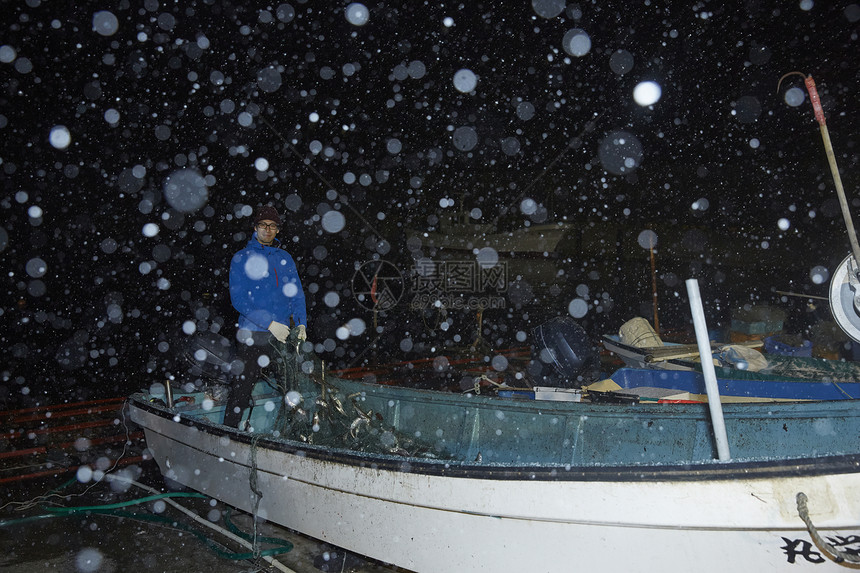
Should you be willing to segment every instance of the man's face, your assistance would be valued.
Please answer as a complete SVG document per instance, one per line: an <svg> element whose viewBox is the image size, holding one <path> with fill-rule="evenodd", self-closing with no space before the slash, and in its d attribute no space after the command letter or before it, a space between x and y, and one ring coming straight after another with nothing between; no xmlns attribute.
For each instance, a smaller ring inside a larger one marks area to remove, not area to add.
<svg viewBox="0 0 860 573"><path fill-rule="evenodd" d="M271 245L279 230L279 228L275 222L269 219L265 219L260 221L254 226L257 233L257 238L260 243L266 245Z"/></svg>

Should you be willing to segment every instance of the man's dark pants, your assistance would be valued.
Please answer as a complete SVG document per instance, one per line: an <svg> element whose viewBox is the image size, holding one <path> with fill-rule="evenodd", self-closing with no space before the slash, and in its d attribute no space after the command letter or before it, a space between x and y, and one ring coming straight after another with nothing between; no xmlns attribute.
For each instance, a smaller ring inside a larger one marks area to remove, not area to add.
<svg viewBox="0 0 860 573"><path fill-rule="evenodd" d="M232 427L239 427L243 409L252 405L252 392L254 387L262 378L262 369L259 365L258 360L262 354L272 357L272 343L276 339L267 331L244 331L239 334L238 339L236 357L244 366L239 373L235 373L232 377L232 386L226 404L224 425ZM254 345L246 344L252 340Z"/></svg>

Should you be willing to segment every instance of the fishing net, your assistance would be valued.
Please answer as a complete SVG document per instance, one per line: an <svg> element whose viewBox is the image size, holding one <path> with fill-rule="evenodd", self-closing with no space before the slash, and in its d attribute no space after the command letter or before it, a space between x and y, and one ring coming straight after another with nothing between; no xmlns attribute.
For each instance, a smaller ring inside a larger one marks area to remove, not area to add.
<svg viewBox="0 0 860 573"><path fill-rule="evenodd" d="M274 343L273 375L266 380L283 396L282 404L270 432L282 438L318 445L344 448L365 453L434 458L440 457L434 448L396 430L384 416L365 405L365 395L360 391L348 393L341 388L347 383L326 373L324 363L313 353L311 344L299 341L292 333L286 343Z"/></svg>

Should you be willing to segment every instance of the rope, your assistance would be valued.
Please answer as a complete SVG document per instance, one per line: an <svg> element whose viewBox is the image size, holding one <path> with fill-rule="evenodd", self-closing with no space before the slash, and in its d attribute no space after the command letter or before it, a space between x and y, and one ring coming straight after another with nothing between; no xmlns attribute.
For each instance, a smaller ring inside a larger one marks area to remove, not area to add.
<svg viewBox="0 0 860 573"><path fill-rule="evenodd" d="M228 505L224 513L224 522L227 530L247 541L253 541L253 535L250 535L240 530L231 520L231 509ZM292 544L288 541L273 537L262 536L258 536L259 542L283 546L289 546L289 549L279 552L283 553L291 550ZM262 551L262 555L271 554L271 550Z"/></svg>
<svg viewBox="0 0 860 573"><path fill-rule="evenodd" d="M187 532L195 536L207 547L220 557L232 560L250 560L254 556L249 552L242 553L225 550L224 546L207 537L203 530L182 523L173 518L145 513L112 509L88 509L71 507L62 512L56 512L8 521L0 521L0 527L7 527L49 518L55 519L69 517L73 517L79 513L86 515L98 515L122 519L133 519L144 522L154 523L175 530ZM292 550L292 544L286 541L270 538L279 546L262 552L263 557L285 553Z"/></svg>
<svg viewBox="0 0 860 573"><path fill-rule="evenodd" d="M807 507L808 498L806 494L802 492L798 492L796 499L799 517L803 520L814 543L826 557L837 563L846 567L860 569L860 558L841 551L823 539L812 522Z"/></svg>
<svg viewBox="0 0 860 573"><path fill-rule="evenodd" d="M251 543L200 516L168 498L164 501L202 525L219 532L226 537L246 547L251 548ZM123 483L127 483L155 494L162 493L152 488L124 476L117 476L110 474L105 477L109 480L115 480ZM285 573L296 573L295 571L276 560L270 555L262 555L262 558L275 568ZM255 550L255 555L258 551L259 550Z"/></svg>
<svg viewBox="0 0 860 573"><path fill-rule="evenodd" d="M155 500L162 500L185 514L198 523L212 529L244 547L252 549L251 536L240 531L230 522L228 509L224 517L225 523L229 530L225 529L178 504L170 498L208 498L209 496L194 492L178 492L162 493L151 487L140 483L124 475L106 474L103 480L132 485L150 492L151 496L119 503L90 506L58 507L42 507L49 513L10 520L0 520L0 528L6 528L41 520L53 518L72 517L79 514L95 514L121 518L128 518L168 525L169 527L191 533L221 557L233 560L242 560L261 558L277 569L285 573L297 573L272 557L292 550L293 546L290 542L277 538L260 536L258 539L264 543L274 544L276 547L262 551L257 548L251 553L229 552L204 535L202 530L179 522L173 518L136 512L128 512L121 509ZM78 480L73 479L52 491L59 491ZM91 490L91 485L83 493L64 496L69 498L82 495ZM52 496L42 496L43 501ZM100 479L93 484L103 483Z"/></svg>
<svg viewBox="0 0 860 573"><path fill-rule="evenodd" d="M253 547L254 559L259 558L260 554L260 549L257 526L257 518L259 506L262 498L262 492L258 489L257 474L258 469L256 457L258 446L258 442L262 435L258 434L253 439L251 443L251 453L250 451L251 467L249 470L249 480L250 488L256 497L254 508L252 513L253 529Z"/></svg>
<svg viewBox="0 0 860 573"><path fill-rule="evenodd" d="M527 391L531 389L529 388L510 386L504 381L500 383L488 377L485 373L474 379L473 387L463 390L463 393L470 393L481 394L481 382L486 382L497 390Z"/></svg>
<svg viewBox="0 0 860 573"><path fill-rule="evenodd" d="M62 495L57 492L74 483L78 482L76 475L60 486L50 491L46 494L39 496L25 502L10 501L0 506L0 510L4 509L9 506L15 506L15 511L24 511L55 498L64 500L68 498L84 496L87 492L98 484L99 480L95 480L81 493L66 495ZM130 432L126 419L126 408L129 400L125 400L120 410L123 428L125 429L125 439L122 452L111 467L105 471L105 475L111 474L118 466L120 462L127 454L128 448L131 443Z"/></svg>
<svg viewBox="0 0 860 573"><path fill-rule="evenodd" d="M836 382L835 381L831 381L832 384L843 394L849 399L853 400L858 398L856 398L846 391Z"/></svg>

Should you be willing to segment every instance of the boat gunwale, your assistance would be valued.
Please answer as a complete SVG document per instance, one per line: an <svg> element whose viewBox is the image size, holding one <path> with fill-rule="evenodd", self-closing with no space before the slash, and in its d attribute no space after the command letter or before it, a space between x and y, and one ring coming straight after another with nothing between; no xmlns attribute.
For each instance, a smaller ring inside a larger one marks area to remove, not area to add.
<svg viewBox="0 0 860 573"><path fill-rule="evenodd" d="M216 437L226 436L249 447L258 447L315 461L340 464L361 469L459 478L514 481L657 482L723 481L741 479L761 479L785 477L808 477L824 475L860 473L860 453L801 458L746 461L713 461L682 464L574 465L506 465L445 459L430 459L389 454L369 454L343 448L310 444L264 434L243 432L208 420L173 411L143 399L144 393L137 393L128 398L128 404L164 419L171 423L196 428ZM238 461L232 460L235 464L246 465Z"/></svg>

